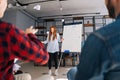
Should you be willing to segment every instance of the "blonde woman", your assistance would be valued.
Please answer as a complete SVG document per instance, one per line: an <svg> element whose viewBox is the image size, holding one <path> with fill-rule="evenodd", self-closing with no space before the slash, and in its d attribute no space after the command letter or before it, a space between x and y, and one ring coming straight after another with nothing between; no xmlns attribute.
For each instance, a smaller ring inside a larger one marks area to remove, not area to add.
<svg viewBox="0 0 120 80"><path fill-rule="evenodd" d="M57 34L57 30L55 26L51 26L50 29L49 34L48 32L47 40L42 43L48 44L47 45L47 50L49 54L50 57L48 63L49 70L48 74L51 75L52 73L51 69L52 65L52 59L54 61L55 65L55 75L58 75L58 58L59 46L59 42L60 42L64 39L60 39L60 37L58 33Z"/></svg>

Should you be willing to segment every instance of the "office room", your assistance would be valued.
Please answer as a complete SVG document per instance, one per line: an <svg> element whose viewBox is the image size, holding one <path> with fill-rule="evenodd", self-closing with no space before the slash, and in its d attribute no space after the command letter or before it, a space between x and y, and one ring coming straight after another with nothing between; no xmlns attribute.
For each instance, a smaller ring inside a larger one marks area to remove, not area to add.
<svg viewBox="0 0 120 80"><path fill-rule="evenodd" d="M0 0L0 40L0 80L120 80L120 41L119 43L120 35L120 0Z"/></svg>

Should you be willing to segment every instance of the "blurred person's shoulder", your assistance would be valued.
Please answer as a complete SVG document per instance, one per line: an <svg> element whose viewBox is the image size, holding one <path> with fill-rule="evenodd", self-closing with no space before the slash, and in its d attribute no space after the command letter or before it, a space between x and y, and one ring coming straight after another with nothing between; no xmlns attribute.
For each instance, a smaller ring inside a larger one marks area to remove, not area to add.
<svg viewBox="0 0 120 80"><path fill-rule="evenodd" d="M120 30L120 22L116 21L113 22L102 27L94 32L93 34L99 37L106 39L108 39L118 34L119 34Z"/></svg>

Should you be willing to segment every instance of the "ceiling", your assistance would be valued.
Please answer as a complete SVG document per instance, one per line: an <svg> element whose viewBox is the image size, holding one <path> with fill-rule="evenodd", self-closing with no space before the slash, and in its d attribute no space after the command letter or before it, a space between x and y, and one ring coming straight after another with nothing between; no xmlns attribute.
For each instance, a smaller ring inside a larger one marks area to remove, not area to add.
<svg viewBox="0 0 120 80"><path fill-rule="evenodd" d="M12 8L13 8L17 6L17 8L21 8L32 15L36 17L48 17L61 16L61 15L65 16L80 15L91 15L89 14L97 15L95 14L105 15L107 14L107 10L104 3L104 0L7 0L9 1L7 2L12 4ZM32 8L36 5L39 4L41 6L41 10L38 11L36 10ZM61 9L62 7L62 11Z"/></svg>

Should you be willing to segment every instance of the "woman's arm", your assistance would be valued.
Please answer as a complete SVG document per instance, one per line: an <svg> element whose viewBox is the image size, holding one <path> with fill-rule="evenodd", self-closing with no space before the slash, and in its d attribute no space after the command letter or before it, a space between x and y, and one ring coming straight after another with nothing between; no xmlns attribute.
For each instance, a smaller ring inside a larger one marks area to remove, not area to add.
<svg viewBox="0 0 120 80"><path fill-rule="evenodd" d="M20 30L13 26L12 25L9 33L10 38L9 42L10 40L11 56L12 54L11 59L18 58L22 60L28 61L32 61L36 62L40 64L46 64L48 61L49 57L48 53L45 48L43 44L42 44L40 40L38 40L36 36L34 34L30 33L25 34L22 30ZM30 30L26 31L29 32L29 31Z"/></svg>
<svg viewBox="0 0 120 80"><path fill-rule="evenodd" d="M59 33L57 33L58 41L58 42L62 42L64 39L62 37L61 39Z"/></svg>

